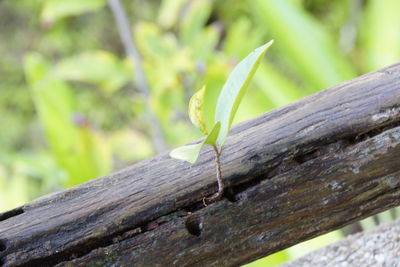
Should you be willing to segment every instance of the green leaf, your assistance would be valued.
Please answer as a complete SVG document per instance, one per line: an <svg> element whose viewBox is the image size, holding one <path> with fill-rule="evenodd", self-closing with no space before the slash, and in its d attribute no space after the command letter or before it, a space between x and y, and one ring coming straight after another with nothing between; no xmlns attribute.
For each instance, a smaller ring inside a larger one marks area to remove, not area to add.
<svg viewBox="0 0 400 267"><path fill-rule="evenodd" d="M215 117L216 107L220 93L225 82L231 70L231 67L229 67L229 63L223 60L218 59L217 61L206 68L205 79L207 85L204 96L204 102L203 113L206 125L209 133L215 124Z"/></svg>
<svg viewBox="0 0 400 267"><path fill-rule="evenodd" d="M260 45L264 42L264 33L263 25L254 25L250 17L246 16L241 16L230 25L227 29L226 36L222 46L224 53L227 55L240 58L247 56L249 52ZM243 36L246 36L246 42L243 42Z"/></svg>
<svg viewBox="0 0 400 267"><path fill-rule="evenodd" d="M326 29L312 15L299 5L294 4L294 1L252 0L247 2L251 13L257 24L268 25L268 32L279 44L276 50L279 54L280 58L286 62L301 78L302 83L305 83L313 92L352 78L357 74L356 70L349 60L345 58L338 48L337 41L333 40ZM313 36L313 38L304 38L304 36ZM379 38L375 34L373 38ZM375 2L383 2L381 1L372 1Z"/></svg>
<svg viewBox="0 0 400 267"><path fill-rule="evenodd" d="M157 20L159 25L160 25L165 29L171 29L176 23L180 16L180 12L182 8L182 7L185 3L185 0L163 0L161 3L159 10L158 18Z"/></svg>
<svg viewBox="0 0 400 267"><path fill-rule="evenodd" d="M218 137L217 142L221 147L225 140L239 105L254 74L266 51L273 42L272 39L270 42L256 49L238 64L232 71L223 87L220 95L218 99L215 116L215 121L221 122L221 129Z"/></svg>
<svg viewBox="0 0 400 267"><path fill-rule="evenodd" d="M190 46L196 44L197 41L199 41L199 38L203 29L207 23L212 11L212 1L208 0L195 0L188 2L186 9L185 7L185 12L182 12L183 16L180 22L179 33L180 38L183 44Z"/></svg>
<svg viewBox="0 0 400 267"><path fill-rule="evenodd" d="M400 32L397 27L393 27L393 25L399 25L400 21L400 16L397 14L400 7L400 1L396 0L382 0L380 1L369 1L365 8L363 24L364 25L361 30L361 40L360 45L366 60L365 65L367 69L361 71L364 72L375 70L396 62L400 60L400 51L399 47L400 43Z"/></svg>
<svg viewBox="0 0 400 267"><path fill-rule="evenodd" d="M24 67L35 107L37 111L45 133L46 133L47 141L56 161L57 165L68 174L67 186L71 186L109 173L112 168L112 156L107 142L101 136L91 129L76 109L76 99L71 87L54 74L48 61L43 58L40 54L27 54L24 60Z"/></svg>
<svg viewBox="0 0 400 267"><path fill-rule="evenodd" d="M188 111L191 122L197 127L206 135L208 134L205 123L203 113L204 95L205 91L205 87L204 85L201 89L192 96L189 102L189 109Z"/></svg>
<svg viewBox="0 0 400 267"><path fill-rule="evenodd" d="M99 50L97 51L91 51L82 53L71 57L65 58L58 63L55 70L55 74L62 79L65 80L79 81L96 85L106 92L111 93L119 89L131 79L132 72L130 66L121 61L114 55L105 51Z"/></svg>
<svg viewBox="0 0 400 267"><path fill-rule="evenodd" d="M216 141L218 137L220 130L221 123L219 122L217 122L214 126L212 130L208 136L206 138L204 142L204 144L214 146L212 145L216 145Z"/></svg>
<svg viewBox="0 0 400 267"><path fill-rule="evenodd" d="M287 249L286 250L289 255L292 259L295 258L299 258L311 252L316 250L327 246L344 238L344 235L342 231L338 230L337 230L317 237L298 244Z"/></svg>
<svg viewBox="0 0 400 267"><path fill-rule="evenodd" d="M287 249L286 250L282 250L280 251L258 260L245 265L242 266L244 267L268 267L277 266L283 263L293 259L290 256Z"/></svg>
<svg viewBox="0 0 400 267"><path fill-rule="evenodd" d="M192 164L196 162L200 152L203 145L215 145L216 140L218 136L220 129L220 124L218 121L214 126L210 133L205 139L203 142L197 144L181 146L171 151L169 155L172 158L178 159L190 162Z"/></svg>
<svg viewBox="0 0 400 267"><path fill-rule="evenodd" d="M59 19L70 16L79 15L88 12L98 10L102 8L106 5L106 0L88 0L84 1L78 0L47 0L44 5L41 16L42 21L51 23Z"/></svg>
<svg viewBox="0 0 400 267"><path fill-rule="evenodd" d="M187 145L179 147L171 151L169 155L172 158L183 160L192 163L196 162L202 146L203 146L203 141L202 143L191 145Z"/></svg>

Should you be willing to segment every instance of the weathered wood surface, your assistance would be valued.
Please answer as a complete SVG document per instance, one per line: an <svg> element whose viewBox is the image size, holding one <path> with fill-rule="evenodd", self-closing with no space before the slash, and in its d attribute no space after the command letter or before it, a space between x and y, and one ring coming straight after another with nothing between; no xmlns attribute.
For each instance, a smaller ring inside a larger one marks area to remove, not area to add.
<svg viewBox="0 0 400 267"><path fill-rule="evenodd" d="M213 151L207 148L194 165L169 158L167 152L118 172L61 192L46 196L7 213L0 214L0 261L2 266L86 266L90 265L113 266L230 266L245 263L368 216L400 204L400 63L320 92L236 126L228 138L222 154L222 170L225 183L230 188L225 198L206 207L201 204L202 197L216 192L217 186L214 171Z"/></svg>

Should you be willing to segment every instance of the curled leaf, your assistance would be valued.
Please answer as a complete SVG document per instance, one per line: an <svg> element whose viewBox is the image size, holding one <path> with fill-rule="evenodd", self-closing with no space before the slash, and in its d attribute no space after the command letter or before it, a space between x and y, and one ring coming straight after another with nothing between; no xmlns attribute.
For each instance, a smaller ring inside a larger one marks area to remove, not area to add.
<svg viewBox="0 0 400 267"><path fill-rule="evenodd" d="M191 121L194 125L200 129L200 131L207 135L208 133L204 119L203 113L204 97L205 91L205 87L204 85L201 89L192 96L189 103L189 116Z"/></svg>

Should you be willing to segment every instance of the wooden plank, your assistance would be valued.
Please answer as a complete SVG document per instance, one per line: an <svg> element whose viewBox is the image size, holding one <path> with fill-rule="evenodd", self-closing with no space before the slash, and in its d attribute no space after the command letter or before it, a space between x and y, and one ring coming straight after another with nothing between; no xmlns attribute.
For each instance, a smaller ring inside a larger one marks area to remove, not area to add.
<svg viewBox="0 0 400 267"><path fill-rule="evenodd" d="M97 179L64 191L43 197L8 213L0 214L0 263L5 266L84 265L98 263L102 265L134 263L138 266L193 265L235 265L247 262L391 207L399 205L400 139L400 63L375 72L370 73L295 102L237 126L228 138L222 154L222 174L228 189L224 199L206 207L201 204L202 198L215 192L217 188L214 171L213 151L207 148L194 165L172 159L165 153L108 176Z"/></svg>

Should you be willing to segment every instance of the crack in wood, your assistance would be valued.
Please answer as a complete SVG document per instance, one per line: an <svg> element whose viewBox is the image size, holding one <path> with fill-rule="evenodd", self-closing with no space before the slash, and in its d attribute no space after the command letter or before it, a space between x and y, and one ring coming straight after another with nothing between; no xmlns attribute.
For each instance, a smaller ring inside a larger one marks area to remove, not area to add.
<svg viewBox="0 0 400 267"><path fill-rule="evenodd" d="M0 221L3 221L15 216L17 216L24 213L24 211L22 207L18 207L18 208L13 209L3 213L0 213Z"/></svg>
<svg viewBox="0 0 400 267"><path fill-rule="evenodd" d="M397 117L395 121L390 121L376 128L373 128L359 134L347 138L349 145L354 145L361 142L378 135L385 131L389 130L396 127L400 126L400 121Z"/></svg>

